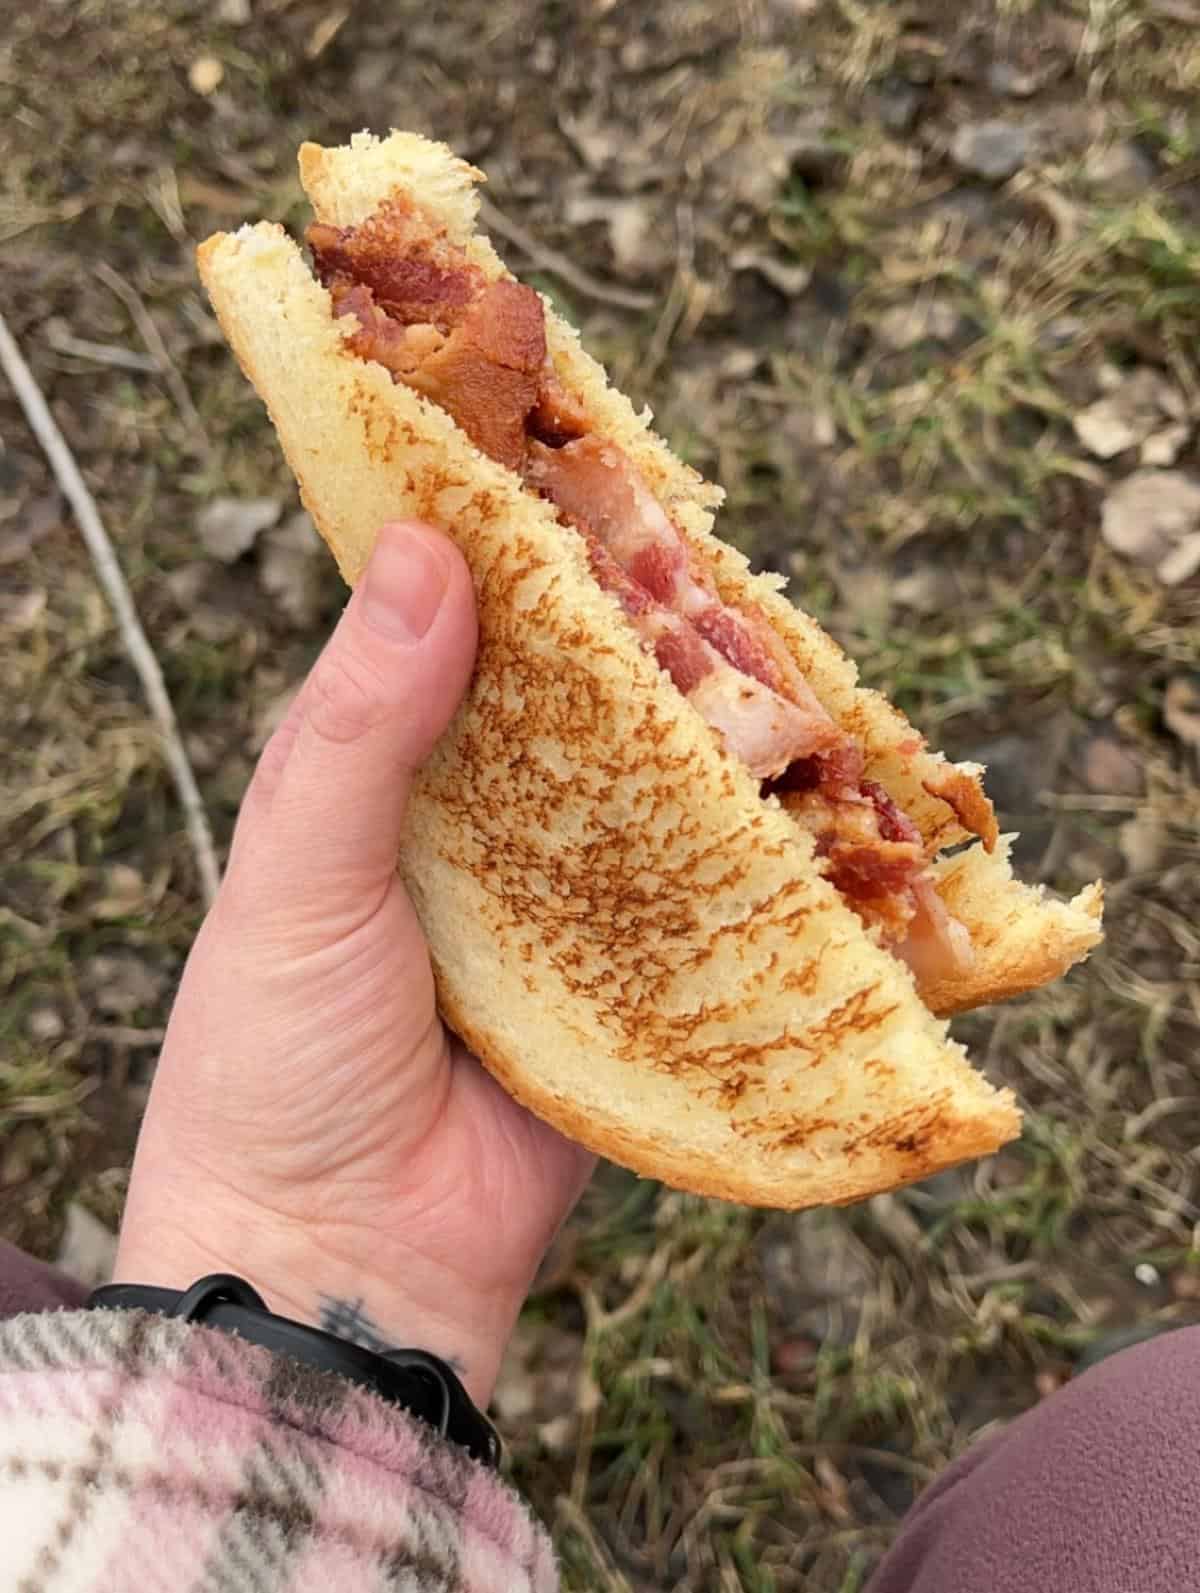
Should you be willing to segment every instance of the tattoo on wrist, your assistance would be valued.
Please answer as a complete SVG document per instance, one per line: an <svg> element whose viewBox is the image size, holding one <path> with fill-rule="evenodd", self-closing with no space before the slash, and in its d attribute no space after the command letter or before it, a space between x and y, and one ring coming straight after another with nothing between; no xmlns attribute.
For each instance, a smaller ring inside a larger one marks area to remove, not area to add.
<svg viewBox="0 0 1200 1593"><path fill-rule="evenodd" d="M352 1343L378 1354L385 1354L399 1347L386 1337L365 1309L365 1299L319 1294L318 1324L322 1329L345 1341ZM444 1354L439 1350L434 1350L460 1377L465 1373L464 1363L456 1356ZM427 1350L431 1346L419 1346Z"/></svg>

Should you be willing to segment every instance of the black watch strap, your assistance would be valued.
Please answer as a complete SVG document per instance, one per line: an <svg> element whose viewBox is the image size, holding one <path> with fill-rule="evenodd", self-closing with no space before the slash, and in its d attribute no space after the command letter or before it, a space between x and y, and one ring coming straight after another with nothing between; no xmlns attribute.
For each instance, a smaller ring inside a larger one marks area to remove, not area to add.
<svg viewBox="0 0 1200 1593"><path fill-rule="evenodd" d="M494 1428L476 1408L451 1366L422 1349L400 1349L380 1354L269 1311L262 1298L250 1284L231 1274L213 1274L199 1280L185 1291L129 1284L110 1284L94 1290L87 1303L90 1308L141 1310L212 1327L341 1377L376 1394L434 1428L441 1435L465 1449L474 1459L495 1469L499 1463L502 1445Z"/></svg>

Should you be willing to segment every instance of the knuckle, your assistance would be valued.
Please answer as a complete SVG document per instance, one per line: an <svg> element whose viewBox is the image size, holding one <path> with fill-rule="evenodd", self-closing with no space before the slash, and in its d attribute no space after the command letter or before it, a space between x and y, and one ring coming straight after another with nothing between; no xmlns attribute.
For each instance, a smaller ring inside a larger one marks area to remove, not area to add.
<svg viewBox="0 0 1200 1593"><path fill-rule="evenodd" d="M365 658L339 650L327 653L316 663L310 683L309 722L316 734L329 741L340 744L356 741L371 731L387 716L388 699L384 681L377 670Z"/></svg>

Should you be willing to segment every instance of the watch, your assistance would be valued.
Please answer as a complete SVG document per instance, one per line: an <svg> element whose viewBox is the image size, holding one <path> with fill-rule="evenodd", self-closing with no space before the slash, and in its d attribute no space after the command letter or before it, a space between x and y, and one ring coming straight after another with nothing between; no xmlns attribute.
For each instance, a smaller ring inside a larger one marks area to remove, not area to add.
<svg viewBox="0 0 1200 1593"><path fill-rule="evenodd" d="M484 1465L497 1469L501 1454L500 1436L474 1404L453 1369L437 1356L419 1349L399 1349L379 1354L324 1331L270 1312L258 1292L247 1282L229 1273L204 1276L185 1291L121 1283L102 1286L91 1293L86 1306L95 1309L134 1309L212 1327L324 1371L331 1372L375 1394L428 1425Z"/></svg>

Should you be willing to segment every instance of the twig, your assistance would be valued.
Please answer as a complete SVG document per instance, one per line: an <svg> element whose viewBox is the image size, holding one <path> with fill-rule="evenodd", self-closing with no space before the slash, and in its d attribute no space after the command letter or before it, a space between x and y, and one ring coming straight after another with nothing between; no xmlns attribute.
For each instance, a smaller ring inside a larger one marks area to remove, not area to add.
<svg viewBox="0 0 1200 1593"><path fill-rule="evenodd" d="M104 261L95 266L95 273L124 304L155 362L156 367L169 389L179 412L193 434L194 440L204 455L211 454L211 446L204 423L153 319L136 290Z"/></svg>
<svg viewBox="0 0 1200 1593"><path fill-rule="evenodd" d="M212 903L221 877L207 817L160 668L139 621L131 595L112 544L78 466L4 318L0 312L0 362L62 490L72 506L102 586L115 613L125 646L141 681L163 744L164 753L179 796L207 905Z"/></svg>
<svg viewBox="0 0 1200 1593"><path fill-rule="evenodd" d="M537 264L558 277L581 294L600 301L635 310L645 310L653 305L655 297L651 294L606 283L577 266L566 256L540 241L519 224L511 220L489 199L480 197L480 215L490 230L500 234Z"/></svg>
<svg viewBox="0 0 1200 1593"><path fill-rule="evenodd" d="M67 328L50 325L46 330L47 342L55 352L107 366L141 372L157 373L159 369L158 361L151 356L127 349L76 337Z"/></svg>

